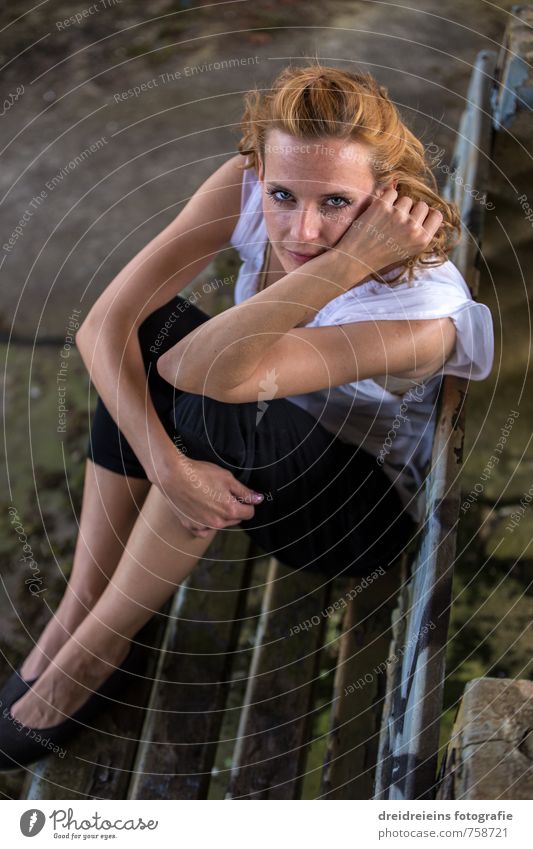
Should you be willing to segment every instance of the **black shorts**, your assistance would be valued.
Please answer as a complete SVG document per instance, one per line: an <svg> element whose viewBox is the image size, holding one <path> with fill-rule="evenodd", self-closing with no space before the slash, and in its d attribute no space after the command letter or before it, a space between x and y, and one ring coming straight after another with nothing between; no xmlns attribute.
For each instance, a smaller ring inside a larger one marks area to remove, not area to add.
<svg viewBox="0 0 533 849"><path fill-rule="evenodd" d="M288 567L319 570L331 576L362 575L380 567L386 569L393 564L416 530L416 524L402 508L399 495L373 456L360 447L346 444L319 424L311 414L283 397L260 405L256 402L232 404L176 389L158 374L156 364L158 357L210 316L180 296L176 297L149 315L139 328L138 334L152 400L161 421L176 446L194 460L205 460L230 470L241 483L264 494L264 501L256 506L254 518L241 521L240 527L267 553L275 556ZM86 453L93 462L115 472L137 478L147 478L144 469L99 397Z"/></svg>

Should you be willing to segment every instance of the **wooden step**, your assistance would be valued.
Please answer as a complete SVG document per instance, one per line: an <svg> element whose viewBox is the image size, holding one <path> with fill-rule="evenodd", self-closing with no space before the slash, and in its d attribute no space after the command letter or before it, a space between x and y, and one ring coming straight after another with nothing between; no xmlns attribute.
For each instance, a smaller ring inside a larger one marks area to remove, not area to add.
<svg viewBox="0 0 533 849"><path fill-rule="evenodd" d="M299 799L313 716L313 699L325 622L324 612L330 595L331 583L323 574L290 569L272 558L247 686L233 758L233 765L227 798Z"/></svg>
<svg viewBox="0 0 533 849"><path fill-rule="evenodd" d="M232 655L235 649L255 551L246 535L239 529L216 535L208 552L177 593L168 622L151 697L141 734L133 778L128 793L128 799L206 799L230 680Z"/></svg>
<svg viewBox="0 0 533 849"><path fill-rule="evenodd" d="M491 799L530 800L533 796L533 682L525 680L481 678L467 682L442 765L437 799L482 800Z"/></svg>
<svg viewBox="0 0 533 849"><path fill-rule="evenodd" d="M372 799L379 735L388 671L395 659L388 655L392 637L391 624L402 575L399 562L382 574L378 569L364 579L353 578L343 597L349 602L344 617L332 699L328 747L323 771L320 798L335 799Z"/></svg>

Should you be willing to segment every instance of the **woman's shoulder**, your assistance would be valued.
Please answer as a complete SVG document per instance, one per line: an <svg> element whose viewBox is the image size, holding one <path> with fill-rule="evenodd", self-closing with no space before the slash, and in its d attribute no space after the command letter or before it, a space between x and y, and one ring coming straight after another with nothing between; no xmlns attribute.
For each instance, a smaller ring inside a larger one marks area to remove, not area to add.
<svg viewBox="0 0 533 849"><path fill-rule="evenodd" d="M266 230L263 213L262 204L261 186L256 169L251 167L243 170L241 189L240 210L240 215L229 242L240 254L243 260L253 259L260 255L266 240Z"/></svg>

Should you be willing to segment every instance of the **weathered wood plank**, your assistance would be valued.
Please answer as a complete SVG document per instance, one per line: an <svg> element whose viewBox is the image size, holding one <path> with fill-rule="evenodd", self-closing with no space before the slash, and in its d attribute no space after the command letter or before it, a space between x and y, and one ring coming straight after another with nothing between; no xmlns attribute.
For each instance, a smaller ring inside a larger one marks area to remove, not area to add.
<svg viewBox="0 0 533 849"><path fill-rule="evenodd" d="M465 688L441 770L441 779L437 795L437 799L476 800L497 799L530 800L533 796L533 682L525 680L482 678L469 681Z"/></svg>
<svg viewBox="0 0 533 849"><path fill-rule="evenodd" d="M464 436L464 408L465 388L461 389L462 380L454 378L443 382L440 415L434 442L432 472L428 481L425 527L408 586L408 622L402 664L401 682L393 697L393 744L394 750L389 798L403 798L410 799L431 797L436 767L445 670L446 644L448 631L460 496L460 489L452 483L458 480Z"/></svg>
<svg viewBox="0 0 533 849"><path fill-rule="evenodd" d="M453 252L452 259L466 280L473 297L477 297L479 286L479 272L482 261L481 245L486 211L484 201L489 189L489 170L493 137L492 114L492 102L497 57L493 51L481 51L477 57L467 93L467 102L458 129L456 145L451 165L451 175L443 191L443 197L455 202L460 209L463 231L461 239ZM466 186L472 187L469 191L465 191Z"/></svg>
<svg viewBox="0 0 533 849"><path fill-rule="evenodd" d="M238 637L241 617L248 585L255 548L250 546L250 539L241 530L218 533L204 558L180 588L176 596L169 620L151 699L148 707L135 765L135 772L128 793L128 798L145 799L206 799L231 673L231 661Z"/></svg>
<svg viewBox="0 0 533 849"><path fill-rule="evenodd" d="M298 798L304 771L312 718L314 682L318 672L325 620L323 612L327 606L332 584L323 574L291 570L272 557L264 600L239 728L227 798Z"/></svg>
<svg viewBox="0 0 533 849"><path fill-rule="evenodd" d="M393 568L382 574L378 570L369 573L368 578L352 579L344 596L349 602L343 621L333 693L328 747L323 769L320 798L337 799L371 799L373 792L375 767L377 758L379 730L384 698L386 675L395 658L389 655L391 640L391 622L402 575L399 560Z"/></svg>
<svg viewBox="0 0 533 849"><path fill-rule="evenodd" d="M515 123L517 117L521 112L530 114L533 107L533 72L531 62L533 47L533 5L517 5L512 8L512 13L498 60L499 74L501 81L494 103L494 125L497 130L504 129Z"/></svg>
<svg viewBox="0 0 533 849"><path fill-rule="evenodd" d="M394 661L388 665L386 673L385 688L385 695L381 720L381 727L376 765L375 782L375 793L390 786L393 760L392 753L393 729L394 725L393 714L393 706L395 693L401 687L402 661L403 649L406 641L408 593L404 590L410 573L409 553L404 553L401 560L400 571L400 590L396 599L396 605L392 612L392 620L391 624L392 636L389 655Z"/></svg>

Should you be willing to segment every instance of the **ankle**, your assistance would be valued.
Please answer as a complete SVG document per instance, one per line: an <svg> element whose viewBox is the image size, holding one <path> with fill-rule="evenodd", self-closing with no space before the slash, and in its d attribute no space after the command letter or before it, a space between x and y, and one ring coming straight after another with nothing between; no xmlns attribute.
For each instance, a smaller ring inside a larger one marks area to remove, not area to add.
<svg viewBox="0 0 533 849"><path fill-rule="evenodd" d="M70 594L64 596L52 618L47 623L37 642L27 656L20 669L21 677L27 681L40 676L55 657L58 652L80 625L90 609L90 605L96 601L94 597L86 595L82 602Z"/></svg>
<svg viewBox="0 0 533 849"><path fill-rule="evenodd" d="M34 650L27 656L20 668L20 675L24 681L32 680L38 677L44 670L48 666L50 659L43 654L39 648L36 655Z"/></svg>
<svg viewBox="0 0 533 849"><path fill-rule="evenodd" d="M58 629L56 620L52 619L46 625L37 642L30 651L20 668L20 672L23 679L27 680L39 677L53 659L57 652L68 638L70 634L62 627Z"/></svg>
<svg viewBox="0 0 533 849"><path fill-rule="evenodd" d="M78 630L70 641L70 650L76 658L76 663L81 669L89 671L92 666L97 667L105 666L110 672L122 663L130 648L131 643L129 639L114 635L111 637L103 631L96 633L88 633Z"/></svg>

